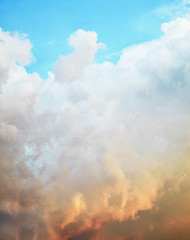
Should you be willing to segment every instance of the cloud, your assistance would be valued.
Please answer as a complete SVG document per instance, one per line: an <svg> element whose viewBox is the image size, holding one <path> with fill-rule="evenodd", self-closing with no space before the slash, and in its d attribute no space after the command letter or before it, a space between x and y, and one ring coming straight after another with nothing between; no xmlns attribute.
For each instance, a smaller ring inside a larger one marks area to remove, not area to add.
<svg viewBox="0 0 190 240"><path fill-rule="evenodd" d="M190 176L188 160L189 156L190 84L189 80L190 70L190 21L183 17L162 25L163 34L162 38L123 49L118 63L105 62L101 64L94 63L94 56L97 50L104 45L97 43L97 33L79 30L71 35L68 42L74 49L73 53L59 57L55 65L55 71L50 73L48 79L42 80L37 73L29 74L24 67L32 58L30 41L22 36L1 31L1 50L0 73L3 77L1 84L0 101L0 229L2 240L13 239L24 240L95 239L172 239L174 235L182 239L189 239L189 180Z"/></svg>
<svg viewBox="0 0 190 240"><path fill-rule="evenodd" d="M190 1L188 0L184 0L185 5L186 4L190 3Z"/></svg>
<svg viewBox="0 0 190 240"><path fill-rule="evenodd" d="M98 45L97 40L97 34L94 32L89 32L91 31L85 32L84 30L80 29L79 30L72 34L68 40L69 45L74 48L74 52L65 56L61 56L57 62L56 61L55 69L55 73L58 79L62 81L69 81L78 77L79 77L82 72L84 68L87 64L93 63L94 57L94 55L99 48L104 46L104 45L100 43Z"/></svg>
<svg viewBox="0 0 190 240"><path fill-rule="evenodd" d="M2 85L7 77L9 73L10 67L16 63L21 64L19 65L25 66L30 63L30 62L32 58L31 49L32 45L28 39L24 39L24 36L20 36L16 33L12 34L8 32L3 32L1 28L0 31L0 67L1 65L0 72L0 76L1 80L0 85Z"/></svg>

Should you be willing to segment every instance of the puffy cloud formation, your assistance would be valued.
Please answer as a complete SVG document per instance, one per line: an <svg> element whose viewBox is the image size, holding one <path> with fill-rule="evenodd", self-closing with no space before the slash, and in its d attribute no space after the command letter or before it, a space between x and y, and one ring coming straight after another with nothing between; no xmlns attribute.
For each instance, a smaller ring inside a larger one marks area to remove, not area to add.
<svg viewBox="0 0 190 240"><path fill-rule="evenodd" d="M28 74L24 67L32 58L30 42L22 36L1 31L0 36L0 72L1 80L0 103L0 240L67 240L88 239L92 240L111 239L140 239L188 239L190 232L189 226L190 222L190 166L189 162L190 112L190 20L180 18L162 25L163 35L160 39L125 48L117 64L106 62L100 64L94 63L94 54L103 45L97 42L97 33L80 30L71 35L68 41L74 49L73 53L60 57L55 65L55 71L50 73L48 79L42 80L37 73Z"/></svg>
<svg viewBox="0 0 190 240"><path fill-rule="evenodd" d="M17 34L14 35L14 38L11 33L3 32L1 28L0 29L0 79L0 87L8 77L9 70L13 65L18 63L19 64L23 66L28 65L32 57L31 50L31 45L29 40L23 38L25 37L23 35L22 37Z"/></svg>
<svg viewBox="0 0 190 240"><path fill-rule="evenodd" d="M86 31L79 29L81 30L79 30L72 34L68 40L69 45L74 48L74 52L65 56L61 56L57 62L55 68L55 72L56 78L60 81L70 81L78 77L83 71L86 65L93 63L94 57L94 55L98 49L99 48L104 46L104 45L100 43L98 45L97 40L97 34L94 32L89 32L91 31L85 32Z"/></svg>

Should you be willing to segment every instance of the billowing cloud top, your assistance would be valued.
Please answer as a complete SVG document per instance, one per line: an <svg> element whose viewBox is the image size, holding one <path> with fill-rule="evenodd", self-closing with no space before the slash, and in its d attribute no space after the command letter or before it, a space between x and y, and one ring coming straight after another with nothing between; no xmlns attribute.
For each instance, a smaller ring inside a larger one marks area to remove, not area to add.
<svg viewBox="0 0 190 240"><path fill-rule="evenodd" d="M49 78L43 81L37 73L28 74L24 67L32 60L30 41L15 33L0 32L0 174L0 239L33 240L122 239L189 239L190 209L190 166L189 162L190 110L190 21L183 17L162 25L163 34L161 38L124 49L117 63L105 62L101 64L94 63L94 56L97 50L105 45L97 42L97 33L79 30L71 35L68 42L74 49L72 53L60 57L55 64L55 71L49 73Z"/></svg>
<svg viewBox="0 0 190 240"><path fill-rule="evenodd" d="M65 56L61 56L59 60L57 62L55 68L55 72L56 78L60 81L69 81L73 80L79 76L83 71L86 65L93 63L94 59L94 55L96 52L103 44L98 44L97 41L97 34L94 32L86 32L80 29L80 30L71 35L68 41L69 45L73 47L74 48L74 52Z"/></svg>

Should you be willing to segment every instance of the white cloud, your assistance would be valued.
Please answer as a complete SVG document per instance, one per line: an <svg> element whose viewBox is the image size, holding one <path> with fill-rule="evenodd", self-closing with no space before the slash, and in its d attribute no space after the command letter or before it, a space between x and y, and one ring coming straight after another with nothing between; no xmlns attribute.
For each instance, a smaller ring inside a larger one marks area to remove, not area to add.
<svg viewBox="0 0 190 240"><path fill-rule="evenodd" d="M99 48L103 46L103 44L97 43L97 34L94 32L89 32L91 31L85 32L86 31L80 29L76 32L72 34L68 40L69 45L73 47L74 48L74 52L65 56L61 56L57 62L56 61L55 69L55 73L59 81L66 81L66 82L70 81L79 77L85 66L91 63L93 63L94 57L94 55Z"/></svg>
<svg viewBox="0 0 190 240"><path fill-rule="evenodd" d="M3 83L8 76L10 68L13 64L17 63L23 66L29 64L32 58L31 49L31 44L29 40L24 38L23 36L19 36L18 33L16 33L12 34L8 32L3 32L0 28L0 74L1 78L0 85Z"/></svg>
<svg viewBox="0 0 190 240"><path fill-rule="evenodd" d="M56 63L54 72L49 74L49 78L43 81L37 73L28 74L23 66L29 63L32 57L30 41L9 33L1 32L0 36L2 40L1 44L0 73L3 77L0 98L0 168L2 179L0 199L0 209L8 214L17 212L18 221L15 228L11 228L14 233L9 233L3 228L4 239L11 238L8 234L13 234L25 224L25 220L19 215L24 213L27 220L33 219L31 235L37 239L47 239L47 234L56 233L57 226L60 226L59 233L66 234L62 228L72 221L76 226L76 232L70 232L63 236L66 240L71 236L91 227L97 229L103 222L117 220L121 221L129 217L135 217L137 211L151 209L166 179L171 176L170 166L174 167L189 140L190 100L189 94L190 88L190 21L181 17L176 20L162 25L163 35L160 39L137 45L124 49L119 61L115 64L107 62L100 64L94 63L94 54L102 45L97 42L97 33L79 30L70 36L68 42L74 48L74 52L65 56L61 56ZM100 225L94 225L92 219L98 219ZM12 203L12 210L4 202ZM164 176L159 172L164 173L167 168L169 173ZM32 149L30 154L26 154L26 149ZM40 228L41 224L47 227ZM27 212L23 206L28 207Z"/></svg>
<svg viewBox="0 0 190 240"><path fill-rule="evenodd" d="M184 0L182 1L186 4L190 3L190 1L188 0Z"/></svg>

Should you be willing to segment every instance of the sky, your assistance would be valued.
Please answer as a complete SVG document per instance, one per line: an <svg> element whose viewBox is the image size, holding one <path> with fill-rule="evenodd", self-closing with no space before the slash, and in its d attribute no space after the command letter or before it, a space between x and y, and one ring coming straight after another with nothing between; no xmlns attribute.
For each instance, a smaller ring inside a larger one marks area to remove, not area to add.
<svg viewBox="0 0 190 240"><path fill-rule="evenodd" d="M143 1L139 0L135 1L123 0L105 0L103 1L99 0L95 1L83 0L63 1L57 0L53 1L49 0L0 0L0 16L1 26L4 30L13 32L17 31L27 35L33 46L32 51L34 55L35 59L26 69L30 72L37 71L43 78L47 78L47 72L53 70L53 65L59 55L68 53L73 50L67 45L67 40L71 34L79 29L83 29L87 31L94 31L98 33L98 38L106 44L107 49L99 52L96 57L96 62L102 62L106 60L106 57L110 57L112 62L116 62L119 58L119 52L126 47L138 43L148 41L161 36L160 26L164 19L166 20L170 18L170 14L165 9L177 3L175 0L163 0L155 1L145 0Z"/></svg>
<svg viewBox="0 0 190 240"><path fill-rule="evenodd" d="M108 1L104 0L91 2L86 0L70 1L21 1L0 0L0 7L0 186L0 240L159 240L171 240L178 239L189 240L190 229L190 94L190 1Z"/></svg>

